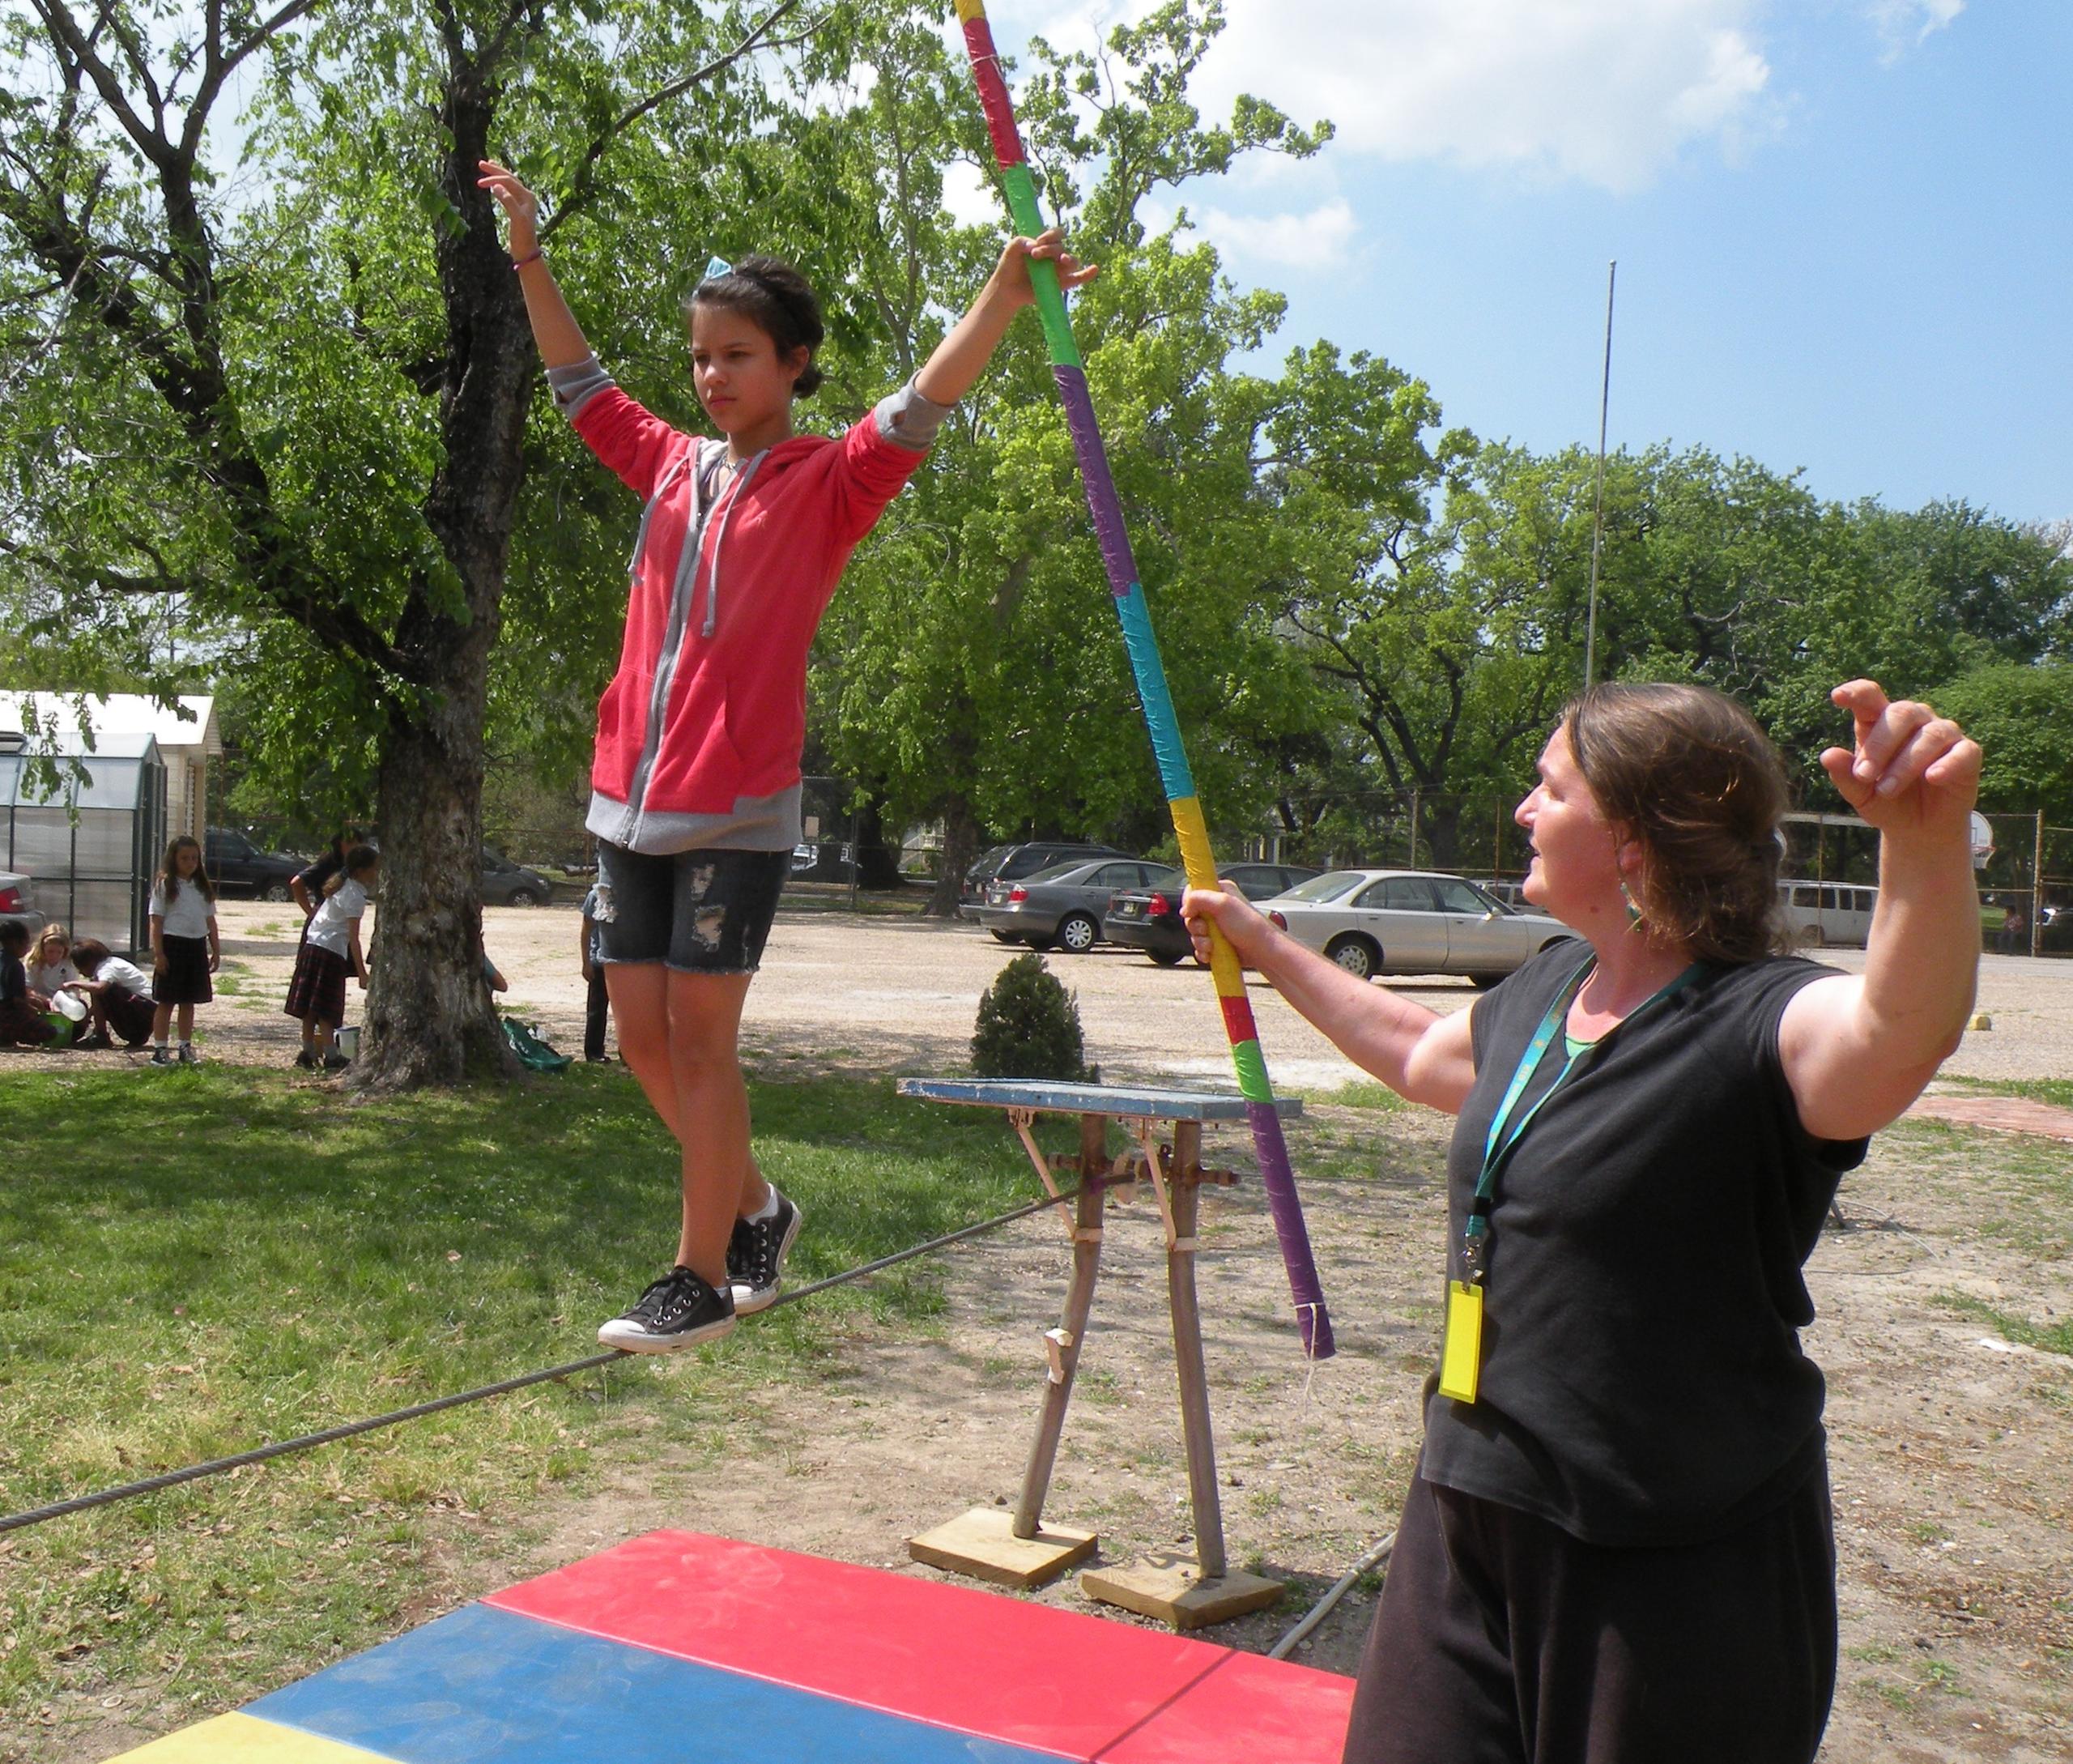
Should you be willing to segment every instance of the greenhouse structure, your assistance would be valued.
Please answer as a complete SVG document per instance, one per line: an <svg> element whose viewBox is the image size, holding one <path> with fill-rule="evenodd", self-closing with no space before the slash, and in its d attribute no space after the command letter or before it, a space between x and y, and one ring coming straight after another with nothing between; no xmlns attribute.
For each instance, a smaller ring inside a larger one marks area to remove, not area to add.
<svg viewBox="0 0 2073 1764"><path fill-rule="evenodd" d="M92 740L76 729L45 728L30 733L0 728L0 870L29 876L35 905L48 918L65 923L74 938L95 937L119 952L147 948L150 884L167 838L167 772L155 737L147 731L102 731Z"/></svg>

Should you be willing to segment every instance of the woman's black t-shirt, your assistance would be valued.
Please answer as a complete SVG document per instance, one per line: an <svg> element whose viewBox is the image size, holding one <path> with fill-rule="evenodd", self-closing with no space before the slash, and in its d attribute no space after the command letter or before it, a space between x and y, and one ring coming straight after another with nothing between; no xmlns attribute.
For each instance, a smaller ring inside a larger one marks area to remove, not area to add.
<svg viewBox="0 0 2073 1764"><path fill-rule="evenodd" d="M1466 1405L1428 1389L1423 1475L1440 1485L1541 1515L1585 1541L1628 1546L1694 1542L1726 1532L1785 1498L1820 1459L1824 1380L1798 1341L1814 1310L1801 1275L1842 1174L1861 1161L1868 1143L1818 1141L1802 1128L1777 1047L1780 1019L1791 995L1831 970L1794 958L1701 969L1695 980L1620 1027L1547 1101L1500 1170L1491 1217L1479 1400ZM1449 1157L1450 1255L1478 1179L1492 1117L1536 1029L1587 952L1568 941L1535 957L1475 1005L1471 1029L1477 1077L1462 1110ZM1522 1109L1547 1091L1564 1063L1560 1033L1519 1101Z"/></svg>

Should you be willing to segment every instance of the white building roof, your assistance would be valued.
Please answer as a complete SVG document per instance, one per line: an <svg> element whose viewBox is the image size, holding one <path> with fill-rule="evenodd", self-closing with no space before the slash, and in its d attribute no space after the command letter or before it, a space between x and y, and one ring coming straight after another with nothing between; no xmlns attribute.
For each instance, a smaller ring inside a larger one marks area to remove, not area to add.
<svg viewBox="0 0 2073 1764"><path fill-rule="evenodd" d="M174 700L174 707L164 707L149 696L134 694L80 697L77 694L0 692L0 731L50 731L60 752L83 752L81 705L93 734L96 751L110 755L142 752L143 739L154 739L165 759L219 757L224 752L211 696L183 696Z"/></svg>

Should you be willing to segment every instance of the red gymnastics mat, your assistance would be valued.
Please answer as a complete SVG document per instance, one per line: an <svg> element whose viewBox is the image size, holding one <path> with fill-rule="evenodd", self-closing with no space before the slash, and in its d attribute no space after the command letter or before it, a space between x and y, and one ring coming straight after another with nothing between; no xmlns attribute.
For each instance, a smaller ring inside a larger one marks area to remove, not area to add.
<svg viewBox="0 0 2073 1764"><path fill-rule="evenodd" d="M1351 1680L1222 1647L979 1591L687 1532L659 1531L488 1598L228 1715L125 1755L138 1764L645 1764L688 1757L733 1764L1035 1764L1060 1758L1096 1764L1338 1764L1352 1698Z"/></svg>

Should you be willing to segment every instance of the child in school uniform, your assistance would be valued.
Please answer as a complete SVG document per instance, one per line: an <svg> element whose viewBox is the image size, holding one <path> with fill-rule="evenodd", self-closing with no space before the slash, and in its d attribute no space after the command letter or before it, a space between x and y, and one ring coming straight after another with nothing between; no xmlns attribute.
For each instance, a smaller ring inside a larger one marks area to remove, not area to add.
<svg viewBox="0 0 2073 1764"><path fill-rule="evenodd" d="M360 940L361 919L379 873L379 852L364 844L348 852L343 868L325 884L326 892L308 923L283 1010L302 1023L302 1046L294 1063L298 1068L337 1070L350 1062L328 1045L344 1019L347 979L353 976L364 991L368 972Z"/></svg>
<svg viewBox="0 0 2073 1764"><path fill-rule="evenodd" d="M56 1033L44 1016L50 1003L48 996L31 991L23 957L31 950L31 937L28 927L18 920L0 921L0 1045L42 1046L53 1039Z"/></svg>
<svg viewBox="0 0 2073 1764"><path fill-rule="evenodd" d="M607 1059L605 1047L610 1007L604 962L598 959L597 914L600 905L598 888L594 884L586 893L581 907L580 944L581 969L587 989L583 1057L589 1063L602 1063Z"/></svg>
<svg viewBox="0 0 2073 1764"><path fill-rule="evenodd" d="M161 1067L176 1063L167 1039L176 1014L179 1027L178 1063L192 1065L198 1060L192 1043L194 1008L213 1001L212 975L220 964L220 941L215 911L213 886L203 867L202 846L193 837L183 835L172 840L151 893L149 914L153 961L154 1048L150 1063Z"/></svg>
<svg viewBox="0 0 2073 1764"><path fill-rule="evenodd" d="M151 979L127 959L114 955L100 940L82 938L72 945L72 958L83 977L72 990L85 994L89 1003L92 1027L90 1033L74 1045L83 1050L108 1049L118 1039L132 1050L143 1046L151 1034L155 1016Z"/></svg>
<svg viewBox="0 0 2073 1764"><path fill-rule="evenodd" d="M29 990L54 999L58 993L81 981L84 978L72 958L72 943L64 925L53 922L47 923L36 935L24 964Z"/></svg>

